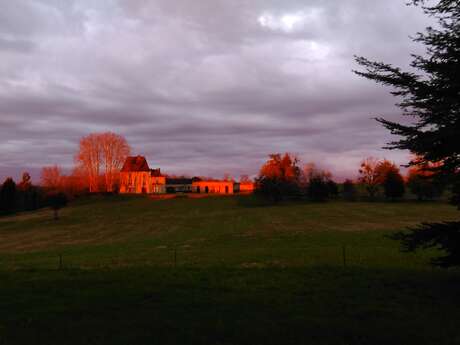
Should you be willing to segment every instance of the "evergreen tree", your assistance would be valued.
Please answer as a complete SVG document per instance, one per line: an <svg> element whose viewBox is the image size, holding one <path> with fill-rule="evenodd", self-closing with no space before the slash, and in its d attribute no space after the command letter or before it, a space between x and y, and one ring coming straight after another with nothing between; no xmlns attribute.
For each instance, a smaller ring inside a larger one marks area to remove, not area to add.
<svg viewBox="0 0 460 345"><path fill-rule="evenodd" d="M398 135L401 139L389 143L388 148L408 150L417 155L417 160L411 160L411 165L436 163L434 173L448 178L456 184L460 183L460 15L460 0L440 0L429 7L424 0L413 0L412 3L417 6L422 6L427 14L436 18L439 24L438 28L428 27L424 33L418 33L414 40L426 46L425 56L414 55L411 65L416 72L407 72L386 63L371 61L363 57L357 57L357 61L365 71L355 71L358 75L394 88L393 95L401 98L399 105L403 111L403 114L412 118L412 123L399 123L380 118L376 119L394 134ZM401 240L405 249L410 250L426 247L442 247L448 254L433 263L442 266L460 265L460 222L449 222L438 224L424 224L408 233L401 233L395 237ZM453 201L460 207L460 188L454 190Z"/></svg>
<svg viewBox="0 0 460 345"><path fill-rule="evenodd" d="M0 204L2 207L2 211L7 213L14 212L16 209L16 197L17 199L16 185L14 181L11 177L8 177L4 182L1 189L0 194Z"/></svg>

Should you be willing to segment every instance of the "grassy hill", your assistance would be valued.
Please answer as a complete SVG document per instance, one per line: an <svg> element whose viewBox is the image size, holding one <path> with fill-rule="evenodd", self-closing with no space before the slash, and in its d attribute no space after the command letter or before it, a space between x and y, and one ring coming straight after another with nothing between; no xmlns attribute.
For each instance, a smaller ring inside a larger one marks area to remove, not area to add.
<svg viewBox="0 0 460 345"><path fill-rule="evenodd" d="M49 210L0 218L0 344L152 344L300 344L460 344L460 299L459 295L460 275L456 270L444 271L431 268L427 263L436 252L427 251L411 254L400 253L398 243L386 238L386 234L421 222L459 219L459 213L454 207L441 203L306 203L259 207L248 198L229 197L194 199L151 200L143 197L97 197L78 201L62 211L60 220L54 221Z"/></svg>

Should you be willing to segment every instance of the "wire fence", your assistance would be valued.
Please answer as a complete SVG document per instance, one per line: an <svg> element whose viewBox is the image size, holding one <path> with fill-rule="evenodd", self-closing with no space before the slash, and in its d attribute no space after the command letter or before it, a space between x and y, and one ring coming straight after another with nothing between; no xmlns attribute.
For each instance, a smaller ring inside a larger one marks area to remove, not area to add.
<svg viewBox="0 0 460 345"><path fill-rule="evenodd" d="M159 246L140 250L84 251L74 252L67 250L40 253L8 254L0 255L0 270L83 269L118 268L140 266L162 267L166 268L209 267L268 268L278 268L316 266L355 267L390 267L423 268L429 267L429 261L435 252L426 251L415 254L402 253L398 250L382 246L362 247L344 244L340 245L314 245L306 247L302 246L276 248L256 246L242 246L235 248L235 246L206 246L194 247L187 245L179 245Z"/></svg>

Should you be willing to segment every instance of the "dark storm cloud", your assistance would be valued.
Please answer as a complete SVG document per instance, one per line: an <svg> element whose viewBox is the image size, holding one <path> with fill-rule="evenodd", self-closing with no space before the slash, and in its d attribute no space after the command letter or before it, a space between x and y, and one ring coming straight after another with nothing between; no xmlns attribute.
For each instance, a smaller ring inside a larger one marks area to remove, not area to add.
<svg viewBox="0 0 460 345"><path fill-rule="evenodd" d="M353 175L360 159L369 155L385 157L404 164L407 153L382 151L381 147L392 137L371 118L377 115L399 120L400 114L387 90L355 76L351 70L357 67L352 60L355 54L407 66L410 53L422 51L408 37L431 23L419 10L405 5L405 0L383 1L354 0L344 1L257 0L251 1L189 0L106 0L33 1L6 1L0 13L0 174L27 168L36 171L39 166L56 163L71 168L79 137L91 132L111 130L126 136L135 154L145 154L152 166L159 166L168 172L222 176L224 172L253 174L269 153L285 151L296 153L305 161L317 161L338 175Z"/></svg>

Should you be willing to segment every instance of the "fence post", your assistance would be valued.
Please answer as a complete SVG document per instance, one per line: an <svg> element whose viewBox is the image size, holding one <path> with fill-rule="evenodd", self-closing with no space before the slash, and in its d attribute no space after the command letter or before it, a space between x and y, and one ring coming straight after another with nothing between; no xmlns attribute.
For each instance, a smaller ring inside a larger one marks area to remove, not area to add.
<svg viewBox="0 0 460 345"><path fill-rule="evenodd" d="M342 247L343 266L345 267L347 266L346 257L346 247L344 244Z"/></svg>
<svg viewBox="0 0 460 345"><path fill-rule="evenodd" d="M62 254L59 254L59 270L63 269L62 268Z"/></svg>
<svg viewBox="0 0 460 345"><path fill-rule="evenodd" d="M178 267L177 266L177 245L174 245L174 268Z"/></svg>

